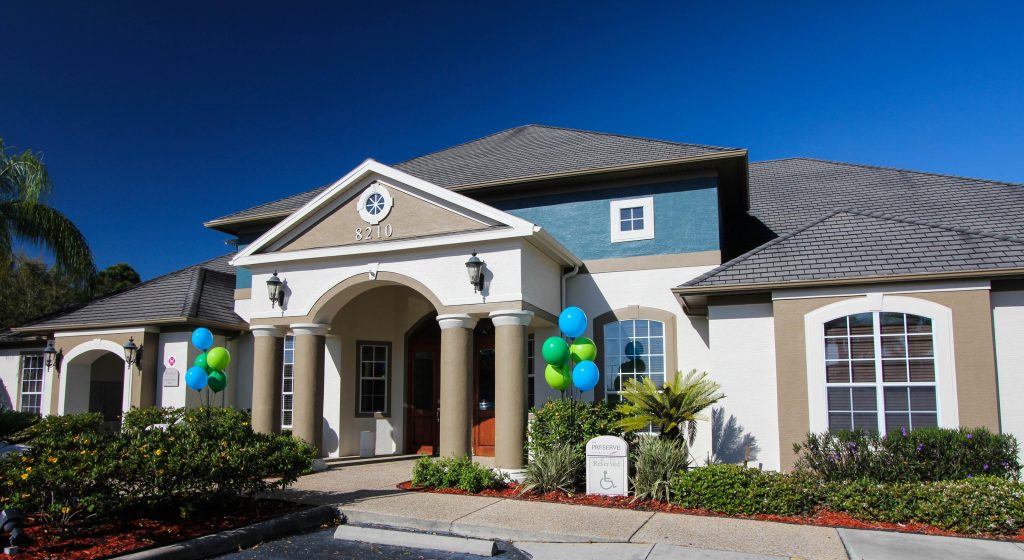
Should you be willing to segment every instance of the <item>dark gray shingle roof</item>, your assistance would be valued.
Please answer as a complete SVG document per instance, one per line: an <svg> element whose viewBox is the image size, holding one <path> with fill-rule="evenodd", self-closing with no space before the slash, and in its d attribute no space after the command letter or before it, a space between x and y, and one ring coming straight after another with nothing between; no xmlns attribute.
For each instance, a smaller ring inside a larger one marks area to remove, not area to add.
<svg viewBox="0 0 1024 560"><path fill-rule="evenodd" d="M963 228L951 228L886 214L839 210L806 226L775 239L681 286L685 288L700 288L809 281L815 281L937 273L1024 268L1024 240L1005 235L983 233Z"/></svg>
<svg viewBox="0 0 1024 560"><path fill-rule="evenodd" d="M666 141L540 125L526 125L503 131L393 165L397 169L442 187L455 188L477 184L510 181L548 175L617 167L625 165L692 158L733 152L737 149ZM292 213L324 190L325 186L214 219L210 223L231 222Z"/></svg>
<svg viewBox="0 0 1024 560"><path fill-rule="evenodd" d="M17 329L35 331L87 325L192 321L202 323L214 323L226 325L240 325L244 321L233 312L234 303L235 271L228 263L234 255L225 255L160 276L118 293L95 300L73 310L53 315Z"/></svg>

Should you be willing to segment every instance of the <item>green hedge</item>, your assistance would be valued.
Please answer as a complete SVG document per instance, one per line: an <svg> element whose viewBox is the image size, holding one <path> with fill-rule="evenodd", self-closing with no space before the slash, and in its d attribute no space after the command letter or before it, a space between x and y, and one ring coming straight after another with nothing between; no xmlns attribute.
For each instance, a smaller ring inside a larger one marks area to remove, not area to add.
<svg viewBox="0 0 1024 560"><path fill-rule="evenodd" d="M846 513L861 520L894 523L916 522L963 534L989 534L1012 535L1024 528L1024 491L1020 483L999 477L983 476L951 481L900 483L882 483L870 480L827 482L819 477L803 473L785 474L761 471L733 465L715 465L677 473L672 484L674 503L683 507L704 509L729 514L758 514L791 515L812 513L819 508Z"/></svg>
<svg viewBox="0 0 1024 560"><path fill-rule="evenodd" d="M488 468L477 464L466 458L447 458L435 459L423 456L414 465L411 484L415 487L428 488L456 488L471 493L477 493L483 490L501 487L504 483L495 472Z"/></svg>
<svg viewBox="0 0 1024 560"><path fill-rule="evenodd" d="M616 435L625 439L632 446L636 440L635 434L623 432L613 425L624 417L615 407L604 401L590 402L583 402L566 399L550 400L540 408L530 410L534 417L529 426L528 440L527 444L530 455L562 445L568 445L582 456L585 452L586 442L595 437L603 435Z"/></svg>
<svg viewBox="0 0 1024 560"><path fill-rule="evenodd" d="M125 414L122 432L104 432L99 414L46 417L33 430L35 436L25 454L13 454L0 461L0 481L5 487L4 502L47 515L52 523L60 525L87 514L114 514L133 509L179 509L183 516L199 505L284 487L294 482L300 474L308 470L317 452L298 439L252 432L248 413L232 409L203 408L199 409L143 409ZM153 423L169 425L164 429L149 426Z"/></svg>
<svg viewBox="0 0 1024 560"><path fill-rule="evenodd" d="M869 431L810 433L805 442L793 446L798 455L796 469L811 472L829 481L868 479L880 482L904 482L962 480L968 477L993 476L1015 480L1021 476L1021 465L1018 458L1018 441L1011 434L995 434L984 428L952 429L929 428L898 432L883 436Z"/></svg>

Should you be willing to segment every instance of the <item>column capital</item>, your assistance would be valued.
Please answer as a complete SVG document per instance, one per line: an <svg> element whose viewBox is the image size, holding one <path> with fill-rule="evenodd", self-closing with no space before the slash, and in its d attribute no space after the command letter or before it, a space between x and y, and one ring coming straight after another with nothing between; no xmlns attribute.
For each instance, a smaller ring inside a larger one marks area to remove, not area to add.
<svg viewBox="0 0 1024 560"><path fill-rule="evenodd" d="M275 325L251 325L250 330L254 337L283 337L285 334L284 330L280 327Z"/></svg>
<svg viewBox="0 0 1024 560"><path fill-rule="evenodd" d="M460 328L473 329L476 325L478 319L467 314L446 314L444 315L438 315L436 319L441 329Z"/></svg>
<svg viewBox="0 0 1024 560"><path fill-rule="evenodd" d="M524 310L498 310L490 313L489 315L495 327L510 326L528 326L534 314L532 311Z"/></svg>
<svg viewBox="0 0 1024 560"><path fill-rule="evenodd" d="M314 323L299 323L290 325L291 330L295 336L325 336L329 328L329 325Z"/></svg>

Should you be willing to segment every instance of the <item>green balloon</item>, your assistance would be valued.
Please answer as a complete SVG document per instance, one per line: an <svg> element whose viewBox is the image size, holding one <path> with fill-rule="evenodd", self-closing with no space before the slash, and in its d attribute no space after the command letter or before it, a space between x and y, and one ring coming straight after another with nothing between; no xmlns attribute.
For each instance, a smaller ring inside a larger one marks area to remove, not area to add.
<svg viewBox="0 0 1024 560"><path fill-rule="evenodd" d="M222 347L214 347L208 351L206 359L207 366L212 370L218 371L222 371L226 369L230 363L230 355L226 349Z"/></svg>
<svg viewBox="0 0 1024 560"><path fill-rule="evenodd" d="M219 392L225 388L227 384L227 377L222 371L213 371L208 377L207 384L212 391Z"/></svg>
<svg viewBox="0 0 1024 560"><path fill-rule="evenodd" d="M199 367L203 369L208 373L210 373L210 369L207 363L207 353L203 353L199 354L196 358L194 362L194 366Z"/></svg>
<svg viewBox="0 0 1024 560"><path fill-rule="evenodd" d="M558 391L563 391L569 386L570 378L565 372L563 368L559 366L547 365L545 369L545 380L550 387Z"/></svg>
<svg viewBox="0 0 1024 560"><path fill-rule="evenodd" d="M569 356L569 347L565 340L560 337L549 337L544 343L542 349L542 354L546 362L552 365L561 366L566 363Z"/></svg>
<svg viewBox="0 0 1024 560"><path fill-rule="evenodd" d="M570 348L570 352L573 362L578 363L585 361L593 361L597 355L597 349L595 343L589 339L584 337L580 337L575 339Z"/></svg>

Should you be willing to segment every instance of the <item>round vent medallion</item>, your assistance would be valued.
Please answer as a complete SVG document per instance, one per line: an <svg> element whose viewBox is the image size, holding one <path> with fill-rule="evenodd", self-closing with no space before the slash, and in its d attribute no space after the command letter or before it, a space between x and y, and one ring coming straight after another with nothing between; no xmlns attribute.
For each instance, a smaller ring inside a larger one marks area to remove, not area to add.
<svg viewBox="0 0 1024 560"><path fill-rule="evenodd" d="M392 208L393 204L393 200L390 194L383 184L379 182L374 182L362 192L357 203L357 210L359 215L363 220L372 225L377 225L388 215Z"/></svg>

